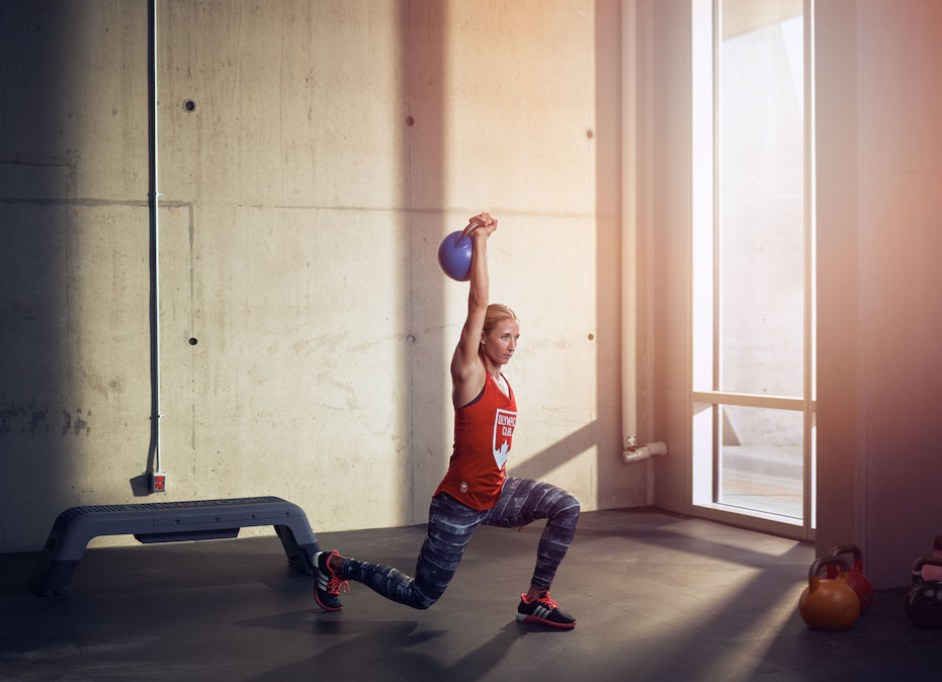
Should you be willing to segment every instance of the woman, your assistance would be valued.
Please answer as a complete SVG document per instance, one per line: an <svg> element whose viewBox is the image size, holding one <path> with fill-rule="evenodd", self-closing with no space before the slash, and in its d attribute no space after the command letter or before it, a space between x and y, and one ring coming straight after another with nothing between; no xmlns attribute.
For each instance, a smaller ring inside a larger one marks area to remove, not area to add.
<svg viewBox="0 0 942 682"><path fill-rule="evenodd" d="M569 630L577 623L550 598L549 590L556 571L571 543L581 509L576 497L549 484L506 476L506 465L517 417L514 393L500 370L513 356L519 339L519 321L509 307L488 303L489 281L486 252L488 238L497 229L498 221L485 212L472 218L464 232L473 243L468 312L451 364L452 398L455 411L455 443L449 466L431 501L427 534L418 559L414 579L393 568L342 556L336 551L315 554L315 601L325 612L342 610L339 592L348 590L348 580L359 582L388 598L418 609L426 609L442 597L476 528L482 524L518 529L539 518L548 519L538 547L536 566L527 592L521 594L516 620Z"/></svg>

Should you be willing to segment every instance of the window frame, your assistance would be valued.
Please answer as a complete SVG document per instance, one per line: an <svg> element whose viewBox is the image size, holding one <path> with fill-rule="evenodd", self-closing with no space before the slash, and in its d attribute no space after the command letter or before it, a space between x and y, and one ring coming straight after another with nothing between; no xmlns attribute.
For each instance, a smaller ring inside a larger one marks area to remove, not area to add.
<svg viewBox="0 0 942 682"><path fill-rule="evenodd" d="M803 159L804 223L803 396L797 397L718 391L720 324L719 176L720 172L717 149L719 86L717 77L720 43L719 29L722 0L691 0L692 115L691 174L691 346L690 435L692 464L690 503L698 515L791 537L813 540L815 525L815 399L815 260L814 189L815 185L814 138L813 20L814 0L802 0L804 120ZM802 412L803 416L802 519L757 511L746 513L741 508L717 502L721 468L720 405ZM701 330L708 325L711 333L705 339ZM704 175L709 177L709 182L701 182ZM708 38L703 28L709 24Z"/></svg>

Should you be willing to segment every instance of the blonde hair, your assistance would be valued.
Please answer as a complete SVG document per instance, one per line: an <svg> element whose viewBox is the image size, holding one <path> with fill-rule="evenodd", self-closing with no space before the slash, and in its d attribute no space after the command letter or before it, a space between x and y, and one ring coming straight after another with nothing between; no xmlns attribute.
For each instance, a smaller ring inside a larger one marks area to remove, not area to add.
<svg viewBox="0 0 942 682"><path fill-rule="evenodd" d="M519 319L511 308L505 305L493 303L488 305L484 321L483 332L485 336L502 320L507 319L511 319L519 322Z"/></svg>

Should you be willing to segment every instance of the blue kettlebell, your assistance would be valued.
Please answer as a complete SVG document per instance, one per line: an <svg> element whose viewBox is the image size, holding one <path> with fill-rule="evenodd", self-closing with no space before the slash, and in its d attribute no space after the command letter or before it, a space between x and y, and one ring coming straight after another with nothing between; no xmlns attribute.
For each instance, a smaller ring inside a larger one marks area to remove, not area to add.
<svg viewBox="0 0 942 682"><path fill-rule="evenodd" d="M470 274L473 245L469 236L462 237L462 231L456 231L447 235L440 244L438 250L438 262L441 269L447 276L456 281L466 281L470 280Z"/></svg>

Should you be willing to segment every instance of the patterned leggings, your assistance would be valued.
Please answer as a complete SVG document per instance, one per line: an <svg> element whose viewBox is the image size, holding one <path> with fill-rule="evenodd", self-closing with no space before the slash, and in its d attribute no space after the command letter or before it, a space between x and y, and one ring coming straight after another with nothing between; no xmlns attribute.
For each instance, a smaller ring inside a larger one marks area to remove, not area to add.
<svg viewBox="0 0 942 682"><path fill-rule="evenodd" d="M417 561L416 577L412 578L392 567L364 562L351 558L345 560L342 570L343 578L362 583L387 598L418 609L427 609L441 597L451 580L474 532L481 524L511 528L523 526L542 518L548 519L538 546L536 566L531 581L533 587L548 590L558 568L572 541L580 512L580 503L574 496L552 485L525 479L507 478L497 503L491 510L481 511L469 508L443 492L431 500L427 535Z"/></svg>

